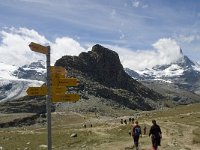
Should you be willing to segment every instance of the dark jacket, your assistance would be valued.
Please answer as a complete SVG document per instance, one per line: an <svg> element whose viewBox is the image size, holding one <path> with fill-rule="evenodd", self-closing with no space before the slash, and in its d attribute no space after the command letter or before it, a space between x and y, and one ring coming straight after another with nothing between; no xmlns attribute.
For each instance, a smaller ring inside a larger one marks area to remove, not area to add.
<svg viewBox="0 0 200 150"><path fill-rule="evenodd" d="M152 135L156 137L160 137L160 136L162 133L160 128L159 125L155 124L156 125L152 125L150 129L149 136Z"/></svg>
<svg viewBox="0 0 200 150"><path fill-rule="evenodd" d="M141 127L139 125L135 125L132 130L132 136L139 136L140 134L141 136ZM136 130L138 131L137 134L138 135L134 134L136 133L135 129Z"/></svg>

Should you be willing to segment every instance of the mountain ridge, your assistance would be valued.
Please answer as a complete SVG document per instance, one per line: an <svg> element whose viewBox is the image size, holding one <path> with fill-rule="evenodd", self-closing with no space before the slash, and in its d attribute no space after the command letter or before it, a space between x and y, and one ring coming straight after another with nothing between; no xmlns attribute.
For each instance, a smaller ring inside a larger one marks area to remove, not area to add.
<svg viewBox="0 0 200 150"><path fill-rule="evenodd" d="M161 81L171 84L176 89L178 88L184 91L188 91L192 93L190 94L195 94L200 95L200 65L192 61L186 56L182 53L183 56L176 61L172 63L169 64L159 65L152 67L152 69L148 69L137 71L139 70L132 70L128 68L125 68L125 70L130 76L139 81L143 83L150 88L150 82L153 82L160 87L158 82ZM163 87L165 86L163 83Z"/></svg>
<svg viewBox="0 0 200 150"><path fill-rule="evenodd" d="M162 95L155 92L149 89L130 77L130 76L126 74L120 61L117 53L109 49L97 44L93 46L91 51L80 53L80 56L64 56L55 62L55 66L60 66L64 67L68 71L68 75L72 77L77 77L80 81L80 86L84 87L81 92L84 93L83 91L88 91L89 96L94 95L106 103L109 101L111 101L118 105L119 104L123 106L128 107L134 109L138 108L144 110L149 110L155 108L156 102L158 99L162 99L163 97ZM150 103L151 100L151 105Z"/></svg>
<svg viewBox="0 0 200 150"><path fill-rule="evenodd" d="M8 65L1 63L0 72L0 92L1 94L0 98L0 102L6 101L14 99L20 98L26 95L26 91L28 87L33 86L40 86L44 83L45 79L46 70L44 66L44 62L43 61L39 61L37 62L33 62L30 64L19 67L11 65Z"/></svg>
<svg viewBox="0 0 200 150"><path fill-rule="evenodd" d="M81 83L76 87L70 87L68 92L75 92L81 94L81 100L74 104L61 104L64 108L70 106L74 106L70 109L77 111L90 112L105 111L105 108L114 110L117 109L131 109L150 110L167 106L166 101L170 100L170 103L177 104L184 104L196 102L200 99L198 96L189 92L182 90L181 91L177 90L178 85L170 87L174 90L173 92L166 88L164 84L153 83L154 86L158 86L160 88L152 88L152 83L144 81L148 76L148 80L152 80L156 79L156 74L145 74L139 82L135 80L126 73L120 61L118 54L114 51L104 47L98 44L97 44L92 47L91 51L86 52L82 52L79 56L70 56L66 55L56 61L55 66L61 66L67 69L67 77L74 77L78 79ZM10 72L16 81L16 84L24 84L24 82L37 80L38 83L43 84L45 80L45 70L44 62L38 61L39 62L34 62L28 65L25 65L16 69L12 72ZM177 68L178 64L173 63L173 66L169 65L161 66L157 66L153 68L162 75L163 71L163 67L167 71L177 72ZM183 57L178 63L190 70L194 63L190 62L189 58ZM5 84L0 90L1 94L3 92L5 93L8 88L12 89L14 84L12 83L10 84ZM179 79L181 74L185 71L179 71L179 77L174 74L176 83L184 81ZM166 76L163 78L159 78L160 80L167 81L167 84L171 82L171 77ZM141 77L141 73L134 71L134 75ZM18 98L17 96L10 97L10 99ZM25 91L26 85L23 89L25 96ZM32 85L29 82L27 85L28 86ZM149 69L147 72L153 71ZM200 86L196 85L198 89Z"/></svg>

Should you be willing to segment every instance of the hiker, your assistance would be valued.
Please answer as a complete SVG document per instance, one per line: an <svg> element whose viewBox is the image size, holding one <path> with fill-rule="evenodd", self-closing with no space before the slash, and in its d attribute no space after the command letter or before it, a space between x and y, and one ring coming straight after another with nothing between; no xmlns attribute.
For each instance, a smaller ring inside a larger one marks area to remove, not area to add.
<svg viewBox="0 0 200 150"><path fill-rule="evenodd" d="M144 135L146 135L146 125L144 125L143 132Z"/></svg>
<svg viewBox="0 0 200 150"><path fill-rule="evenodd" d="M131 119L132 123L134 123L134 118Z"/></svg>
<svg viewBox="0 0 200 150"><path fill-rule="evenodd" d="M131 133L131 130L129 130L128 133L131 137L132 134Z"/></svg>
<svg viewBox="0 0 200 150"><path fill-rule="evenodd" d="M125 124L127 124L126 118L124 121Z"/></svg>
<svg viewBox="0 0 200 150"><path fill-rule="evenodd" d="M136 150L140 149L139 148L138 145L139 147L139 139L140 135L142 135L141 131L141 127L138 125L138 121L135 121L135 124L132 129L132 135L134 142L134 144L136 148Z"/></svg>
<svg viewBox="0 0 200 150"><path fill-rule="evenodd" d="M129 118L129 123L131 123L131 118Z"/></svg>
<svg viewBox="0 0 200 150"><path fill-rule="evenodd" d="M161 143L162 133L159 125L157 125L156 120L152 120L152 124L153 124L150 129L149 134L150 137L151 135L152 147L153 145L153 150L157 150L158 146L162 145L159 143Z"/></svg>
<svg viewBox="0 0 200 150"><path fill-rule="evenodd" d="M121 124L123 124L123 119L121 119Z"/></svg>

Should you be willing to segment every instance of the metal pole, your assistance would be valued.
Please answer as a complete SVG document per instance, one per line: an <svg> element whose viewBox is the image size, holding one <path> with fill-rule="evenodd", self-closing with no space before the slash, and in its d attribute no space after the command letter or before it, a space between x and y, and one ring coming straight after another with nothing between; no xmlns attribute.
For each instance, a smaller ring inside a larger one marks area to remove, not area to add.
<svg viewBox="0 0 200 150"><path fill-rule="evenodd" d="M48 91L46 99L46 103L47 119L47 128L48 144L48 150L52 150L52 146L51 135L51 87L50 89L51 84L50 81L51 83L50 78L50 46L47 46L48 50L48 54L46 55L47 61L46 65L47 63L47 89Z"/></svg>

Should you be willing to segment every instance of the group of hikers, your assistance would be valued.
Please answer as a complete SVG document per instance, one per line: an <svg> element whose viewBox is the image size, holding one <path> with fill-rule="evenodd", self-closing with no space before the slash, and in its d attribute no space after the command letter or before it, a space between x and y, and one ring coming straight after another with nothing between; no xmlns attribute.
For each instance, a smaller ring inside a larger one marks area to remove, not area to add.
<svg viewBox="0 0 200 150"><path fill-rule="evenodd" d="M149 136L151 136L151 139L153 150L157 150L158 148L159 145L160 147L161 143L162 133L159 125L157 125L156 120L152 120L152 125L149 131ZM134 142L134 144L136 148L136 150L139 150L139 139L141 135L142 137L142 132L141 127L138 123L138 121L135 121L135 124L132 125L132 127L130 135L132 135ZM144 128L144 134L146 134L146 125Z"/></svg>

